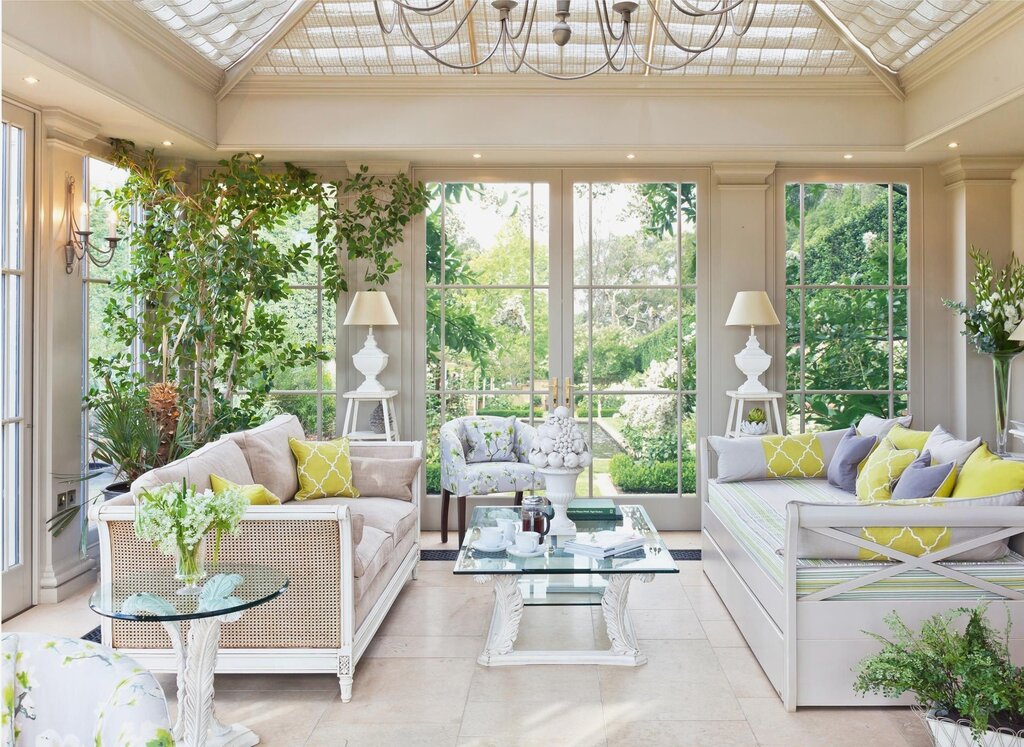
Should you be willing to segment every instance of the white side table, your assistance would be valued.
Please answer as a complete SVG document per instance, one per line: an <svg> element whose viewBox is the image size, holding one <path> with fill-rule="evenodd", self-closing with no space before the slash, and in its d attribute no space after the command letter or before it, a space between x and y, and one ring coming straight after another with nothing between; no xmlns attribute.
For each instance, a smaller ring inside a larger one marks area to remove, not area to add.
<svg viewBox="0 0 1024 747"><path fill-rule="evenodd" d="M746 435L739 429L744 417L744 409L747 403L761 404L765 412L768 429L767 433L781 435L784 430L778 403L785 396L780 392L770 391L759 393L747 393L731 390L725 393L731 398L725 433L725 437L737 437Z"/></svg>
<svg viewBox="0 0 1024 747"><path fill-rule="evenodd" d="M393 399L398 395L398 390L386 390L379 392L368 392L352 391L346 392L342 395L347 401L346 412L341 435L356 441L370 441L374 440L395 441L399 440L397 416ZM358 426L360 403L369 402L380 403L384 414L384 433L353 430Z"/></svg>

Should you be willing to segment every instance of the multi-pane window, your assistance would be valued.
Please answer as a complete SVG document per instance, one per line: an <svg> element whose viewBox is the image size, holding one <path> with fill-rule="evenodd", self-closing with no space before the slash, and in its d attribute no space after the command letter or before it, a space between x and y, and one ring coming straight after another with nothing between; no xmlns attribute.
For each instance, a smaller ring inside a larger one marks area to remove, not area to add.
<svg viewBox="0 0 1024 747"><path fill-rule="evenodd" d="M908 186L901 183L789 183L785 187L786 247L786 339L787 413L790 430L816 430L845 427L869 413L889 417L903 414L909 409L908 344Z"/></svg>
<svg viewBox="0 0 1024 747"><path fill-rule="evenodd" d="M282 224L268 233L268 238L284 246L309 243L311 250L308 264L289 278L291 293L282 300L271 305L269 310L282 315L285 321L285 341L299 346L313 342L327 354L327 360L319 360L275 372L272 404L279 410L295 414L300 420L308 437L318 439L331 436L335 431L336 412L335 369L336 334L336 308L329 296L325 299L322 271L316 257L321 248L314 236L318 209L310 207L300 214L289 218ZM326 242L323 251L335 251L332 242Z"/></svg>

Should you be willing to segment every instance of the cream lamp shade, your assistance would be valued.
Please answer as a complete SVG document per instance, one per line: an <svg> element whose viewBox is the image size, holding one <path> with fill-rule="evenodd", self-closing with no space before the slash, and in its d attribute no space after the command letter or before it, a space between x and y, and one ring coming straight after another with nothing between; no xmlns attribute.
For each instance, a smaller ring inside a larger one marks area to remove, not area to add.
<svg viewBox="0 0 1024 747"><path fill-rule="evenodd" d="M726 326L772 326L779 325L780 321L775 312L766 292L762 291L742 291L737 293L726 322Z"/></svg>
<svg viewBox="0 0 1024 747"><path fill-rule="evenodd" d="M765 291L742 291L737 293L726 322L726 326L749 326L750 332L745 348L734 356L735 364L748 379L737 389L740 393L749 394L767 393L768 389L762 384L759 378L770 366L771 356L762 349L753 330L757 326L773 326L781 324Z"/></svg>
<svg viewBox="0 0 1024 747"><path fill-rule="evenodd" d="M353 366L366 377L358 388L358 392L384 392L385 388L377 378L386 368L389 357L377 344L373 332L373 326L396 326L398 322L386 293L382 291L359 291L354 296L351 305L344 321L344 325L364 325L369 327L367 338L363 348L353 355Z"/></svg>
<svg viewBox="0 0 1024 747"><path fill-rule="evenodd" d="M386 293L381 291L358 291L354 296L343 325L390 326L398 325L398 321L395 315Z"/></svg>

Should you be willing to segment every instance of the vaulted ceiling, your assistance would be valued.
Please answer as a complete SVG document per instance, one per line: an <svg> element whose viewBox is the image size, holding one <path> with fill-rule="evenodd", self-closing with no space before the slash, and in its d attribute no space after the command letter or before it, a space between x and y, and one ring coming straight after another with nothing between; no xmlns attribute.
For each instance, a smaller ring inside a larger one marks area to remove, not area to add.
<svg viewBox="0 0 1024 747"><path fill-rule="evenodd" d="M661 73L633 59L619 76L897 76L901 69L985 7L990 0L760 0L750 30L742 37L727 32L718 46L675 72ZM373 0L133 0L135 4L223 71L263 76L393 76L463 74L435 62L403 41L399 34L385 37L378 26ZM571 5L573 37L566 47L557 47L546 33L536 33L528 55L531 62L554 74L573 75L592 68L604 57L598 15L592 0L577 0ZM480 0L470 20L460 31L455 42L439 52L447 60L464 65L483 56L494 44L499 15L486 0ZM678 51L667 42L645 3L640 5L634 26L638 44L651 52L651 61L662 66L678 59ZM672 0L651 0L680 41L706 39L714 22L710 17L695 21L672 9ZM471 0L441 14L417 20L416 33L422 39L439 41L450 34ZM554 23L555 0L538 0L537 22ZM478 69L480 74L505 74L504 65L495 59ZM390 14L392 0L381 0L381 9ZM701 7L711 7L715 0L696 0ZM409 0L413 5L427 5L426 0Z"/></svg>

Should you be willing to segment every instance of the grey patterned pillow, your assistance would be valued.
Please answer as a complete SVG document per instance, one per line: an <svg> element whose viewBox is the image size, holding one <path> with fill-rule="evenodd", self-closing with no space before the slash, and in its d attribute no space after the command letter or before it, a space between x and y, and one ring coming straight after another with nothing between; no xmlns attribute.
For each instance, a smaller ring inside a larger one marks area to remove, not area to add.
<svg viewBox="0 0 1024 747"><path fill-rule="evenodd" d="M515 417L474 416L465 419L464 426L466 437L466 459L467 463L492 462L518 462L514 449L515 437Z"/></svg>

